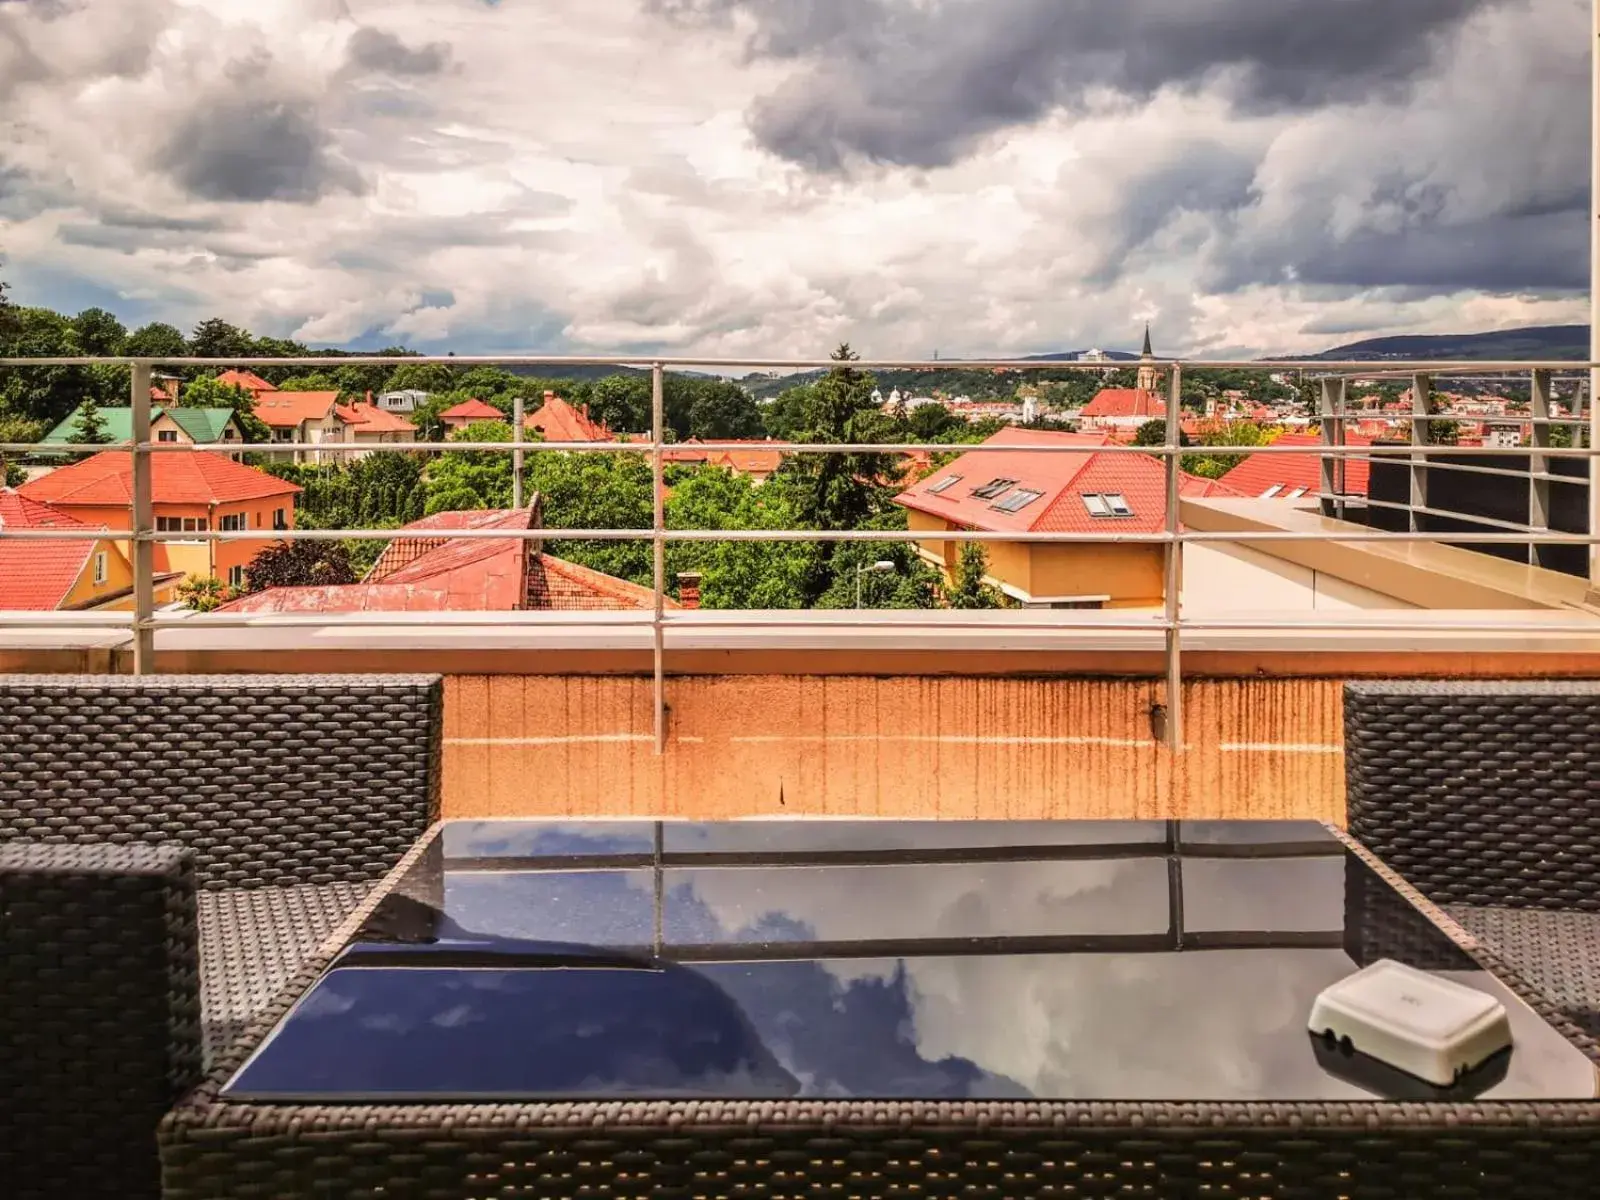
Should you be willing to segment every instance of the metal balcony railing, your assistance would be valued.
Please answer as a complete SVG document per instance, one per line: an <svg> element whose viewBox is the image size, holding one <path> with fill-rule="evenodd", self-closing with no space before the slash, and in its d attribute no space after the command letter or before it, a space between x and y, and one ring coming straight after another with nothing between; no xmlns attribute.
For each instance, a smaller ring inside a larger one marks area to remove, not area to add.
<svg viewBox="0 0 1600 1200"><path fill-rule="evenodd" d="M1153 544L1165 547L1164 606L1159 616L1132 617L1065 611L1051 614L1051 625L1069 629L1162 631L1165 640L1167 743L1182 750L1183 634L1195 631L1305 628L1304 621L1184 616L1180 606L1180 562L1183 545L1213 543L1241 545L1329 540L1344 543L1438 542L1459 545L1587 545L1592 587L1600 582L1600 415L1551 417L1552 384L1558 380L1600 380L1600 362L1452 362L1158 361L1151 365L1166 382L1166 440L1162 446L1105 445L1095 453L1153 455L1165 461L1165 529L1141 534L976 531L668 530L664 511L665 375L672 368L800 371L848 366L859 371L908 370L1104 371L1136 365L1025 360L940 361L908 360L870 361L648 358L621 356L486 356L179 358L76 357L0 358L0 369L100 365L131 368L132 496L128 529L100 531L98 536L131 542L134 579L133 613L0 614L0 627L128 629L136 673L155 670L155 632L176 623L231 627L261 624L261 618L220 614L172 618L154 613L153 549L160 542L261 541L267 530L184 532L158 531L152 512L151 454L204 449L286 455L305 452L301 443L220 443L195 446L151 441L151 377L155 367L332 367L353 365L538 366L553 373L569 367L646 368L651 374L651 435L641 442L525 442L521 408L513 415L514 442L317 443L318 455L476 451L511 453L519 468L528 452L648 454L655 487L650 529L408 530L403 529L271 530L271 540L469 539L651 541L654 605L647 617L652 636L656 746L665 744L665 656L667 627L700 619L700 614L666 612L665 547L672 542L720 541ZM1322 458L1321 501L1332 516L1349 503L1342 481L1349 459L1398 459L1411 465L1415 504L1408 531L1201 531L1184 529L1179 521L1180 459L1206 451L1240 455L1317 454ZM1183 445L1181 396L1185 372L1236 370L1292 374L1318 385L1322 446ZM1497 467L1428 463L1443 455L1462 458L1518 456L1530 459L1530 512L1548 515L1550 486L1588 483L1588 533L1564 533L1537 526L1492 532L1427 532L1417 518L1427 515L1427 471L1444 470L1521 475ZM1519 447L1438 445L1428 435L1428 424L1451 419L1427 409L1433 381L1486 374L1527 376L1531 385L1531 414L1533 444ZM1381 374L1413 379L1411 442L1405 445L1348 445L1349 382ZM772 442L763 447L786 454L964 452L977 448L939 443L824 444ZM1318 617L1315 629L1416 630L1415 616L1348 623ZM1454 620L1427 628L1467 633L1504 631L1504 622ZM0 529L0 538L82 540L83 532ZM1024 621L986 613L985 628L1038 631L1038 613ZM1549 465L1557 459L1585 459L1590 469L1582 479L1552 474ZM344 614L343 624L406 624L406 616ZM1597 633L1597 623L1540 624L1541 633ZM57 444L0 444L0 453L60 452ZM1084 453L1083 446L1007 447L1035 454ZM450 625L451 614L411 614L412 624ZM1549 432L1565 426L1577 431L1571 446L1553 446ZM705 443L698 448L710 452L743 449L739 444ZM786 624L807 624L812 613L784 615ZM533 614L506 613L501 623L514 625ZM538 613L542 625L565 619ZM272 624L295 624L297 618L275 618ZM817 625L838 628L837 618Z"/></svg>

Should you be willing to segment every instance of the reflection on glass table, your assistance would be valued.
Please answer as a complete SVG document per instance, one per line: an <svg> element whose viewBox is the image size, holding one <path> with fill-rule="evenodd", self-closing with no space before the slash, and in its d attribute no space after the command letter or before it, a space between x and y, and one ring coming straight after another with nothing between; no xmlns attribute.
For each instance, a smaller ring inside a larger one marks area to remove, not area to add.
<svg viewBox="0 0 1600 1200"><path fill-rule="evenodd" d="M1394 958L1494 994L1510 1011L1516 1047L1502 1064L1468 1083L1488 1098L1589 1098L1597 1092L1591 1063L1324 828L1184 826L1177 823L982 825L868 822L757 822L715 825L477 822L460 831L451 823L227 1087L240 1100L858 1097L1278 1101L1412 1096L1413 1086L1327 1054L1304 1026L1317 992L1377 958Z"/></svg>

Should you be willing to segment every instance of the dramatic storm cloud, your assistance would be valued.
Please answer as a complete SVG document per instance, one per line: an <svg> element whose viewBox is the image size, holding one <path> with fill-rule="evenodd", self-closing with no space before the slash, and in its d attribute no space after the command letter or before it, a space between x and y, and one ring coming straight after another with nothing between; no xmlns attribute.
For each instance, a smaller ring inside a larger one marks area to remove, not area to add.
<svg viewBox="0 0 1600 1200"><path fill-rule="evenodd" d="M1586 288L1589 109L1588 0L466 0L0 0L0 258L16 299L70 308L118 297L127 313L185 324L216 314L264 332L335 344L751 355L817 354L844 337L875 355L1024 353L1131 344L1150 319L1161 351L1225 355L1316 349L1367 333L1452 331L1582 319Z"/></svg>

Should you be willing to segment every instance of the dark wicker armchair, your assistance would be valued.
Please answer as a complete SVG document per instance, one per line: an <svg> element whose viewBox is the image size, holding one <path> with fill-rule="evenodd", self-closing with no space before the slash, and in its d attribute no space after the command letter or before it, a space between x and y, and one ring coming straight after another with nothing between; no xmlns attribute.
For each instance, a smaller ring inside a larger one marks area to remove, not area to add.
<svg viewBox="0 0 1600 1200"><path fill-rule="evenodd" d="M1344 693L1349 831L1541 990L1582 1028L1600 1033L1600 683L1532 682L1390 682L1350 684Z"/></svg>
<svg viewBox="0 0 1600 1200"><path fill-rule="evenodd" d="M346 676L14 676L0 678L0 840L78 845L151 844L184 847L191 854L197 898L204 1044L208 1060L227 1043L438 817L442 682L435 676Z"/></svg>
<svg viewBox="0 0 1600 1200"><path fill-rule="evenodd" d="M0 846L0 1178L5 1196L25 1200L66 1197L145 1198L161 1194L156 1132L162 1115L201 1078L201 1047L194 879L187 852L178 846L76 846L11 843Z"/></svg>

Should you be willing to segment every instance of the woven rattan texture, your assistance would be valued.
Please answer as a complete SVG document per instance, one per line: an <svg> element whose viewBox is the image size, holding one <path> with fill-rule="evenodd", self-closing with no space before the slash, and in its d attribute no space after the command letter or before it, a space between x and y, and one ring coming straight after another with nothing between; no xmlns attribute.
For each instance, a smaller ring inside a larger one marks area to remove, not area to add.
<svg viewBox="0 0 1600 1200"><path fill-rule="evenodd" d="M1543 908L1600 912L1600 684L1472 684L1348 684L1344 695L1349 831L1431 899L1441 904L1505 908Z"/></svg>
<svg viewBox="0 0 1600 1200"><path fill-rule="evenodd" d="M1427 1195L1470 1200L1567 1200L1591 1193L1600 1172L1600 1104L1137 1104L850 1102L634 1102L480 1105L248 1105L219 1103L216 1091L319 972L332 948L382 897L379 887L213 1067L201 1088L169 1117L162 1130L165 1187L176 1200L395 1195L433 1200L499 1197L606 1197L618 1200L706 1197L984 1197L1215 1197L1233 1200L1410 1200ZM1375 948L1411 945L1414 914L1377 901L1355 905L1366 921L1399 923L1364 933L1359 942ZM1597 1048L1488 953L1471 953L1593 1055ZM1392 884L1397 879L1366 855L1369 865Z"/></svg>
<svg viewBox="0 0 1600 1200"><path fill-rule="evenodd" d="M1556 912L1532 909L1480 909L1452 905L1449 914L1474 935L1577 1024L1592 1035L1600 1035L1600 914L1584 912Z"/></svg>
<svg viewBox="0 0 1600 1200"><path fill-rule="evenodd" d="M0 837L67 842L181 842L193 851L197 881L204 889L370 881L382 876L438 815L442 683L437 677L389 676L204 677L0 676Z"/></svg>
<svg viewBox="0 0 1600 1200"><path fill-rule="evenodd" d="M49 1197L154 1197L160 1195L156 1129L166 1110L200 1078L200 1046L194 881L183 851L176 847L81 847L14 843L0 848L0 1195L21 1200Z"/></svg>
<svg viewBox="0 0 1600 1200"><path fill-rule="evenodd" d="M349 883L203 892L199 898L200 957L205 1055L208 1063L240 1035L245 1026L288 984L302 965L360 903L370 885Z"/></svg>

